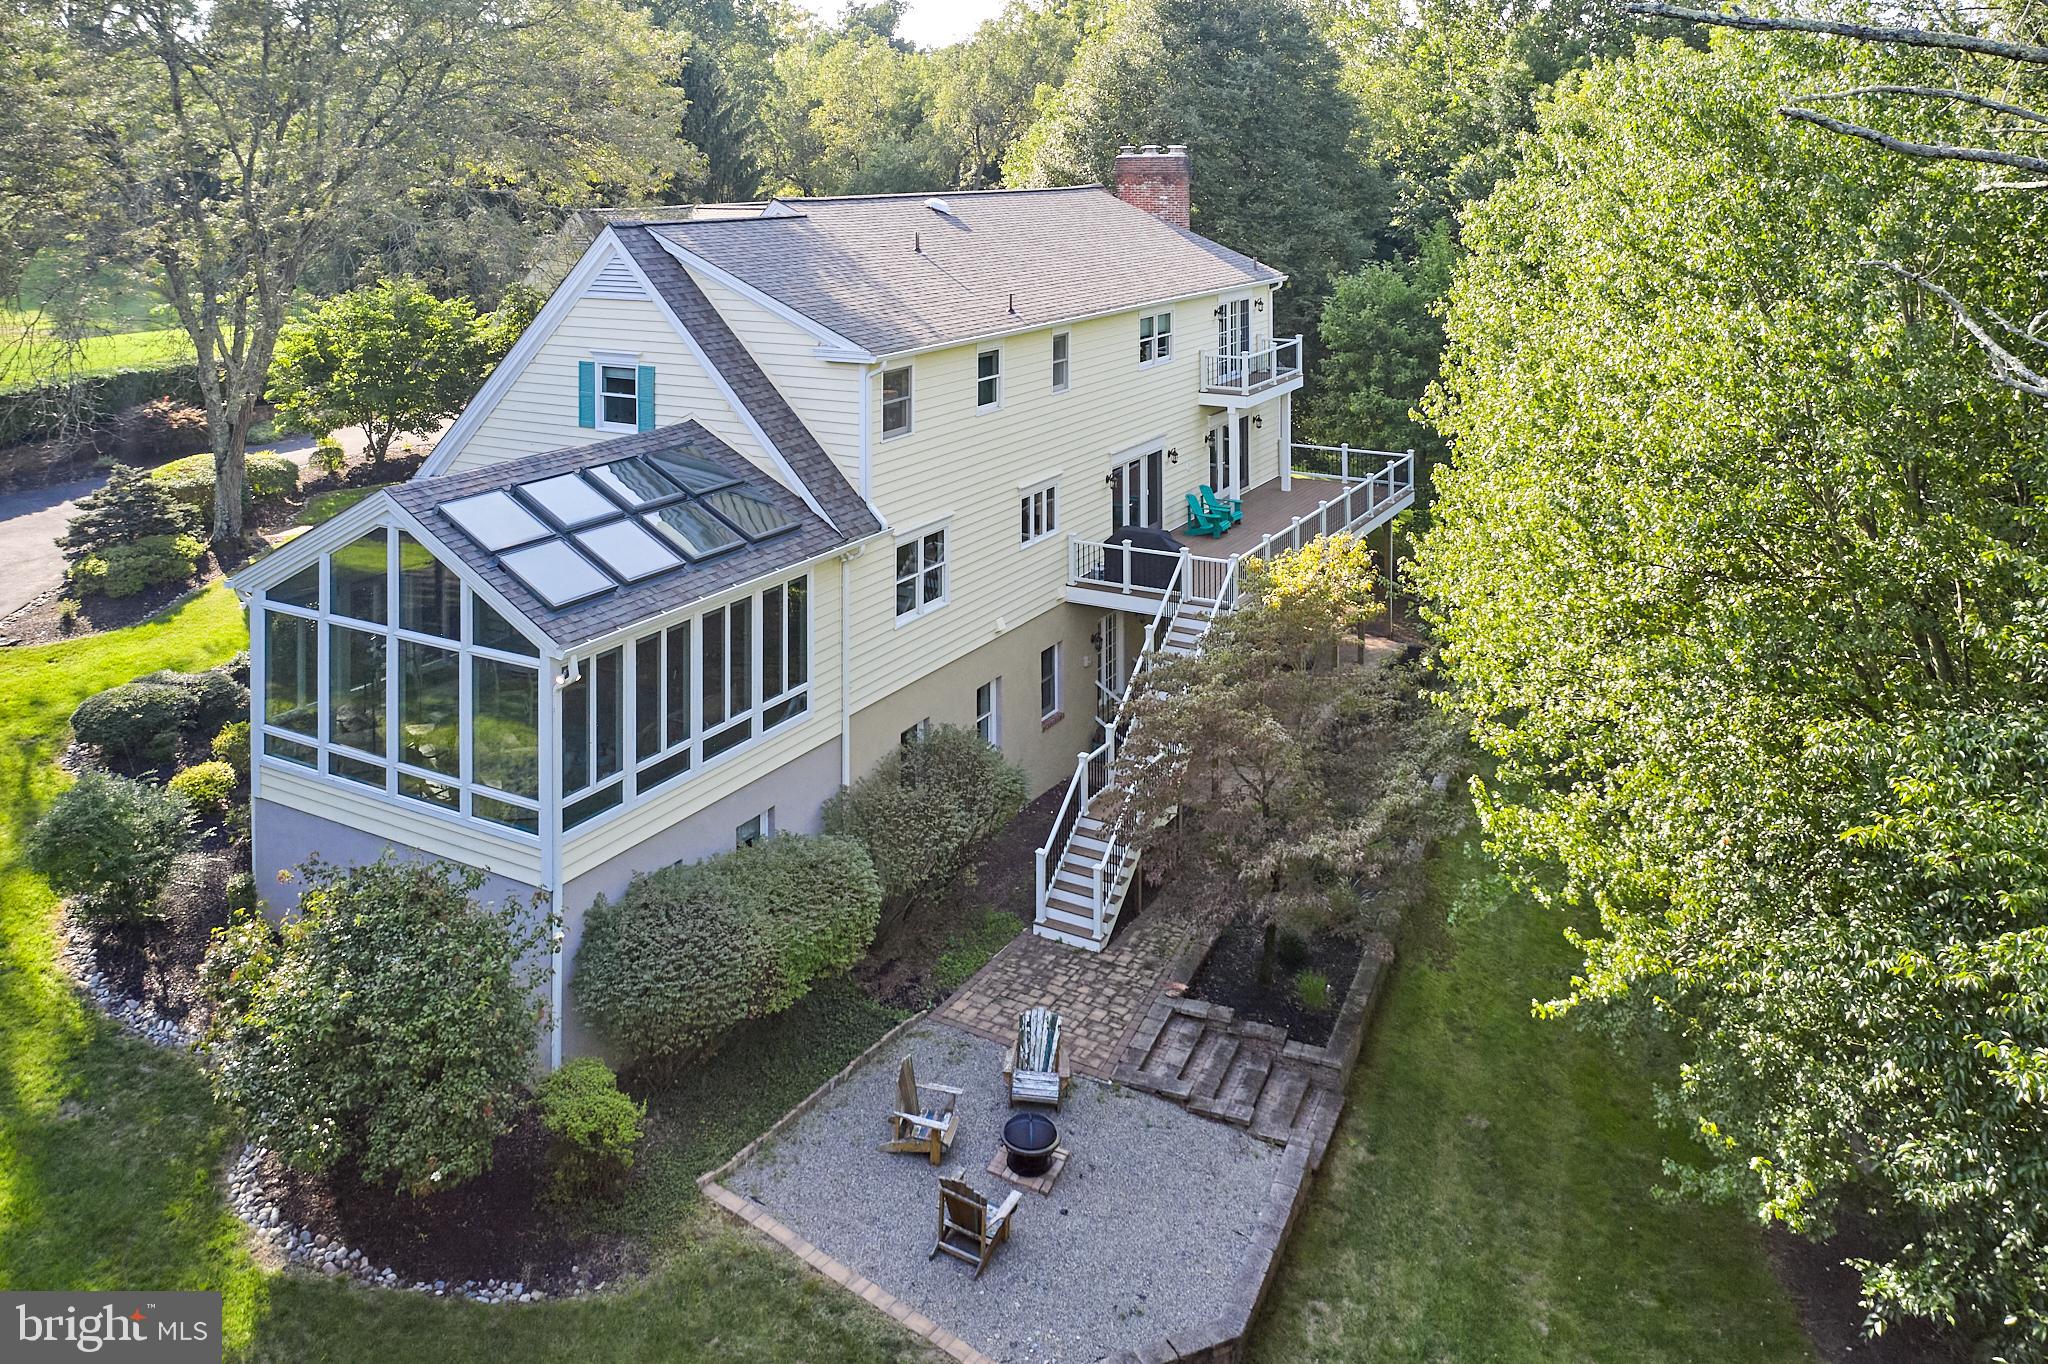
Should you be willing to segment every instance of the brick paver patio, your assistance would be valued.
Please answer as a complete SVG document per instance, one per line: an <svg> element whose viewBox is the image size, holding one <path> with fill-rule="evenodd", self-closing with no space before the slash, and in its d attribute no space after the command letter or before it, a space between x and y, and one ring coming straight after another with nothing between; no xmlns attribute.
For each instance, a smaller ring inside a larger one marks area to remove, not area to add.
<svg viewBox="0 0 2048 1364"><path fill-rule="evenodd" d="M1150 1007L1161 980L1188 936L1189 924L1174 915L1155 911L1130 922L1101 953L1091 953L1024 932L942 1006L936 1017L1005 1046L1014 1041L1018 1017L1027 1008L1048 1004L1061 1014L1069 1060L1075 1072L1106 1080L1112 1078L1125 1046Z"/></svg>

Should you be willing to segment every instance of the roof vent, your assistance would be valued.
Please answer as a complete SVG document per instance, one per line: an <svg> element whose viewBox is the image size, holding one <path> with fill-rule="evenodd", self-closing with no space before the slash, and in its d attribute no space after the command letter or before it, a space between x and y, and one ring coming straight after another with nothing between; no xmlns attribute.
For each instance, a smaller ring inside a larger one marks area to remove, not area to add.
<svg viewBox="0 0 2048 1364"><path fill-rule="evenodd" d="M924 199L924 206L937 213L950 218L956 216L948 203L942 198L934 196Z"/></svg>

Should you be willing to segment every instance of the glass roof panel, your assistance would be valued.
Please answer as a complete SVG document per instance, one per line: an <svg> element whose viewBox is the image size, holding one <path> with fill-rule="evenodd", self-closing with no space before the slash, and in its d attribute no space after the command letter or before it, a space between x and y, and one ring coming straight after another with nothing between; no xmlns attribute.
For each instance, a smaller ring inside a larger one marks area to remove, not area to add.
<svg viewBox="0 0 2048 1364"><path fill-rule="evenodd" d="M617 514L617 506L574 472L519 485L518 491L566 527L574 528Z"/></svg>
<svg viewBox="0 0 2048 1364"><path fill-rule="evenodd" d="M638 457L629 458L586 469L584 475L609 492L627 508L638 509L679 496L682 490L649 461Z"/></svg>
<svg viewBox="0 0 2048 1364"><path fill-rule="evenodd" d="M577 543L594 555L621 580L629 582L679 566L683 560L641 525L628 519L601 525L575 534Z"/></svg>
<svg viewBox="0 0 2048 1364"><path fill-rule="evenodd" d="M550 606L559 607L593 595L615 586L611 578L560 540L552 540L503 554L501 563Z"/></svg>
<svg viewBox="0 0 2048 1364"><path fill-rule="evenodd" d="M795 528L798 522L774 505L741 489L730 489L703 495L700 499L752 540L764 539Z"/></svg>
<svg viewBox="0 0 2048 1364"><path fill-rule="evenodd" d="M442 504L440 510L481 546L490 550L500 550L541 538L552 533L546 525L504 491L491 491Z"/></svg>
<svg viewBox="0 0 2048 1364"><path fill-rule="evenodd" d="M741 544L741 536L697 504L685 502L658 509L642 518L648 526L692 558L704 558Z"/></svg>
<svg viewBox="0 0 2048 1364"><path fill-rule="evenodd" d="M691 491L699 493L737 485L742 480L715 464L697 457L677 452L665 452L649 455L649 459L674 481Z"/></svg>

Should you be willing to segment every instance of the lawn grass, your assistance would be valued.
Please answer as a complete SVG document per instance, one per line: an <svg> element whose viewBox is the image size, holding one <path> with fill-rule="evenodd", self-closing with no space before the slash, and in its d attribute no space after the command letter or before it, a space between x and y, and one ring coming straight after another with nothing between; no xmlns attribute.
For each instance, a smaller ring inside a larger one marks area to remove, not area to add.
<svg viewBox="0 0 2048 1364"><path fill-rule="evenodd" d="M151 367L190 357L194 353L188 334L180 328L155 328L82 337L73 351L58 341L37 332L24 333L18 326L0 330L0 391L29 387L65 372L86 376L120 369Z"/></svg>
<svg viewBox="0 0 2048 1364"><path fill-rule="evenodd" d="M1600 1036L1531 1018L1530 1001L1563 993L1576 960L1556 914L1511 894L1474 841L1450 845L1432 865L1429 915L1460 907L1440 942L1406 947L1372 1029L1342 1124L1253 1337L1259 1364L1349 1360L1529 1364L1544 1361L1811 1363L1812 1353L1765 1259L1758 1232L1728 1209L1703 1209L1653 1196L1664 1158L1690 1154L1654 1122L1646 1070L1666 1064L1657 1054L1622 1061Z"/></svg>
<svg viewBox="0 0 2048 1364"><path fill-rule="evenodd" d="M370 485L329 490L313 494L306 501L293 524L308 527L319 525L388 485Z"/></svg>
<svg viewBox="0 0 2048 1364"><path fill-rule="evenodd" d="M93 334L83 338L76 353L67 354L63 344L54 340L42 310L56 288L63 263L55 253L43 251L23 263L14 307L0 307L0 391L33 384L66 367L82 375L123 368L153 366L192 355L189 336L171 320L160 296L140 276L114 267L103 268L93 279L90 319Z"/></svg>
<svg viewBox="0 0 2048 1364"><path fill-rule="evenodd" d="M402 1361L428 1356L454 1364L541 1360L882 1361L926 1358L925 1349L854 1299L718 1224L689 1181L742 1144L886 1027L894 1015L850 1002L828 985L790 1014L736 1040L736 1063L663 1104L672 1141L649 1153L666 1163L638 1214L658 1224L659 1267L636 1287L596 1299L507 1308L444 1301L273 1272L254 1261L217 1182L236 1133L193 1062L126 1038L82 1003L56 965L55 903L45 884L18 863L24 829L66 780L53 763L67 741L68 714L84 696L157 668L202 669L245 646L243 617L231 592L215 585L149 623L73 641L0 651L0 994L0 1290L75 1288L214 1289L224 1294L228 1357L248 1361Z"/></svg>

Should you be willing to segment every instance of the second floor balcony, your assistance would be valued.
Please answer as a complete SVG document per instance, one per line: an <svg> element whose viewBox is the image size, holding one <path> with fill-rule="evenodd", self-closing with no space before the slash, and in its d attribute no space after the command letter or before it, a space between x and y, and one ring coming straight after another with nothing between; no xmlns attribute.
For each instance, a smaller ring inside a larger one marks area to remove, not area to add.
<svg viewBox="0 0 2048 1364"><path fill-rule="evenodd" d="M1219 406L1234 407L1260 401L1299 388L1302 383L1302 338L1298 335L1259 340L1246 345L1201 352L1201 392L1205 400Z"/></svg>

